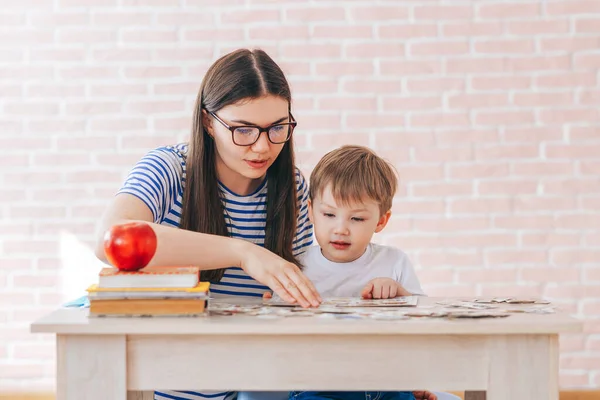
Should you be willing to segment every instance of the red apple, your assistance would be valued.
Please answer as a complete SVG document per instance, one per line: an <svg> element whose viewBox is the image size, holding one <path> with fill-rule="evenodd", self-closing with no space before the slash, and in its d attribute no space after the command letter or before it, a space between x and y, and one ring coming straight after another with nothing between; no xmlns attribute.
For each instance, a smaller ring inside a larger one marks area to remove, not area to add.
<svg viewBox="0 0 600 400"><path fill-rule="evenodd" d="M149 224L141 222L131 222L112 226L105 234L104 239L104 248L107 259L114 266L120 270L127 271L133 271L138 270L146 266L150 261L155 253L157 245L157 239L155 233Z"/></svg>

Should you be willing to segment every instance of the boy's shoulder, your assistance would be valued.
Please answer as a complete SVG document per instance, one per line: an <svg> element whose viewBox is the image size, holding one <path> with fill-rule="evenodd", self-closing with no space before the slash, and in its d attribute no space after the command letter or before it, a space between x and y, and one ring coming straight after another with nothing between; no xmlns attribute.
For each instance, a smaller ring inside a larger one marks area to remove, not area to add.
<svg viewBox="0 0 600 400"><path fill-rule="evenodd" d="M371 243L370 245L374 254L375 255L386 256L398 258L403 259L408 259L407 255L404 251L397 247L393 246L379 244L375 243Z"/></svg>
<svg viewBox="0 0 600 400"><path fill-rule="evenodd" d="M402 250L393 246L371 243L372 253L371 262L378 265L385 265L389 266L401 273L408 268L412 268L412 264L407 254Z"/></svg>

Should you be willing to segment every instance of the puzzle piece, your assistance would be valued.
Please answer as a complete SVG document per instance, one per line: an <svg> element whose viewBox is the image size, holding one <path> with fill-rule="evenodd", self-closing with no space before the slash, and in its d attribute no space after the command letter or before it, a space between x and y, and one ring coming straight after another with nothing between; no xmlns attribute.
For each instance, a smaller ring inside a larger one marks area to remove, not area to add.
<svg viewBox="0 0 600 400"><path fill-rule="evenodd" d="M478 303L491 304L497 303L514 304L550 304L550 302L545 300L532 298L522 298L500 297L496 297L491 299L475 299L471 301Z"/></svg>

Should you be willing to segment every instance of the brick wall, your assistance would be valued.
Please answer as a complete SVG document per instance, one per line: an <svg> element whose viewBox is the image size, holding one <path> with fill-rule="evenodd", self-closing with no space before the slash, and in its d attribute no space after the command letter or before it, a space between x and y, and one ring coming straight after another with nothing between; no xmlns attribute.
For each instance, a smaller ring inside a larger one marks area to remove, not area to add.
<svg viewBox="0 0 600 400"><path fill-rule="evenodd" d="M204 71L217 56L239 47L263 47L284 67L293 88L300 165L306 174L324 152L345 142L369 145L395 163L401 175L401 189L394 204L394 219L376 240L402 247L410 254L429 295L529 295L546 297L585 320L584 333L561 338L561 387L600 387L600 1L426 1L398 1L106 0L0 0L0 390L41 390L53 388L54 352L52 337L28 334L28 322L82 292L100 267L91 252L96 222L131 165L152 147L184 140L189 130L193 104Z"/></svg>

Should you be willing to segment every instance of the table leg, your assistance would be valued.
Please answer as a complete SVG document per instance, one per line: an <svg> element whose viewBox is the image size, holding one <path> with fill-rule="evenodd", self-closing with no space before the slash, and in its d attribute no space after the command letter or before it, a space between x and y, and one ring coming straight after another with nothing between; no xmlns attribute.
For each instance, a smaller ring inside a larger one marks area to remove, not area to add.
<svg viewBox="0 0 600 400"><path fill-rule="evenodd" d="M490 360L487 396L486 400L531 399L559 400L558 382L558 335L508 335L489 341Z"/></svg>
<svg viewBox="0 0 600 400"><path fill-rule="evenodd" d="M153 400L154 398L154 391L128 391L127 394L127 400Z"/></svg>
<svg viewBox="0 0 600 400"><path fill-rule="evenodd" d="M465 391L465 400L486 400L486 392L484 391Z"/></svg>
<svg viewBox="0 0 600 400"><path fill-rule="evenodd" d="M57 335L57 400L78 400L82 399L91 400L126 400L127 392L126 336L122 335Z"/></svg>

